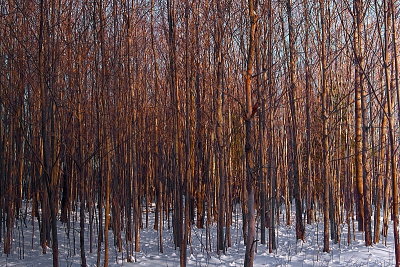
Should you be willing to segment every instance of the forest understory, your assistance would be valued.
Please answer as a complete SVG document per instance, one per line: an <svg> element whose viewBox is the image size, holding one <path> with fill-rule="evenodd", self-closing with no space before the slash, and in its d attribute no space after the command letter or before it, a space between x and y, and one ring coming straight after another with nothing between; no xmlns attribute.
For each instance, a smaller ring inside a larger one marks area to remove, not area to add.
<svg viewBox="0 0 400 267"><path fill-rule="evenodd" d="M370 247L365 247L363 233L357 230L357 220L351 220L349 237L349 224L341 223L338 228L340 232L339 236L340 240L331 240L332 250L328 253L323 253L323 226L321 214L318 215L316 222L306 225L306 233L304 242L295 240L295 225L285 225L285 210L282 206L278 211L281 221L276 230L276 239L277 249L269 252L268 244L261 244L257 242L254 266L389 266L395 265L393 231L389 230L387 238L381 235L381 241ZM160 235L154 228L155 203L148 208L148 224L146 228L146 211L143 209L143 220L140 232L140 242L141 250L128 256L127 251L127 243L123 242L120 252L111 228L109 232L109 239L111 240L109 266L180 266L179 249L174 247L172 228L168 229L168 223L164 222L164 230L162 235L164 250L160 252L159 240ZM198 229L195 225L191 225L191 233L187 250L188 259L187 266L243 266L245 253L243 234L242 214L240 205L236 205L233 212L231 231L232 246L223 253L218 253L216 246L217 234L216 222L211 222L207 229ZM0 266L19 266L23 267L48 266L52 265L51 247L47 247L47 253L43 254L40 243L37 219L32 225L31 205L27 203L26 212L22 211L13 233L13 246L10 255L0 254ZM76 267L81 265L79 241L79 206L77 212L73 212L69 226L65 223L58 223L59 248L60 266ZM89 220L85 221L85 248L87 252L87 266L96 266L97 258L98 219L93 219L93 239L90 245L89 226ZM259 228L257 228L257 239L261 238ZM121 238L125 240L125 232L121 232ZM0 248L3 252L3 243L0 243ZM104 247L99 255L104 255ZM388 229L392 228L391 222Z"/></svg>

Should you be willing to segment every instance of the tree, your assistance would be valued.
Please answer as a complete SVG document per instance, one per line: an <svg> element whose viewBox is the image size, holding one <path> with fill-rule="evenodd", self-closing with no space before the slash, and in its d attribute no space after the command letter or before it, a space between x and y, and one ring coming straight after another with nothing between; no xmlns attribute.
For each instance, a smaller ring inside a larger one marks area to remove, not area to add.
<svg viewBox="0 0 400 267"><path fill-rule="evenodd" d="M246 220L248 221L247 237L246 242L246 251L244 265L247 267L253 266L254 260L254 253L256 240L255 235L255 210L254 203L255 199L254 158L253 152L254 146L254 140L253 125L252 121L256 111L253 106L252 99L252 92L251 81L255 56L256 32L258 16L256 12L257 8L255 0L248 0L248 9L250 21L249 34L248 54L247 61L247 68L244 75L245 81L246 108L245 119L245 144L246 166L246 179L247 201L247 206L248 212Z"/></svg>

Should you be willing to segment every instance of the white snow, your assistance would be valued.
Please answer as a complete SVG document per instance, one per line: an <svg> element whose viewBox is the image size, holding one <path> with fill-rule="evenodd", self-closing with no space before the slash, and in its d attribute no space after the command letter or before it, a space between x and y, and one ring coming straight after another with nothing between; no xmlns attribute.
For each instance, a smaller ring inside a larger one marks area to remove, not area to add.
<svg viewBox="0 0 400 267"><path fill-rule="evenodd" d="M331 253L322 253L323 241L323 225L322 222L306 226L306 235L305 242L295 240L295 231L294 226L279 225L277 229L277 250L272 253L268 253L268 245L257 244L257 251L255 259L255 266L393 266L395 261L392 223L389 227L389 231L386 246L381 236L381 243L366 248L364 244L363 233L356 231L354 241L347 245L347 225L341 225L341 243L335 244L331 241ZM233 216L233 224L231 229L232 239L232 247L227 250L226 254L217 255L216 250L216 225L211 226L211 251L206 249L205 237L206 233L205 229L198 229L192 225L191 242L188 246L187 256L187 266L243 266L245 250L242 233L241 216ZM141 252L135 253L132 263L126 262L126 252L119 253L113 245L113 231L109 230L110 250L109 266L179 266L179 247L176 251L173 244L172 228L163 230L164 253L158 253L158 232L152 228L154 212L149 217L149 228L141 229ZM3 242L0 243L0 266L52 266L52 260L51 247L46 254L42 254L39 239L38 224L35 220L35 229L33 238L31 220L28 214L26 228L23 224L23 236L20 222L16 223L13 233L14 240L12 248L12 254L8 255L3 254ZM73 247L74 240L71 232L70 240L66 238L66 226L60 223L58 230L60 266L80 266L79 229L78 221L75 225L75 252ZM93 253L89 253L89 232L87 227L85 232L86 238L86 253L88 266L96 266L97 239L93 242ZM22 241L24 245L24 254L22 250Z"/></svg>

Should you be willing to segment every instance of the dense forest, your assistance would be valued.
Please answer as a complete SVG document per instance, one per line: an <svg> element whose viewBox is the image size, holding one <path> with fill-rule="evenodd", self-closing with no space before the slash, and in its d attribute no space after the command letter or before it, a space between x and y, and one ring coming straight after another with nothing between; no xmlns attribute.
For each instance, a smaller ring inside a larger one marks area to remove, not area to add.
<svg viewBox="0 0 400 267"><path fill-rule="evenodd" d="M186 266L193 229L216 227L216 239L205 236L206 248L223 255L231 245L233 215L239 205L246 248L244 266L253 266L257 243L266 244L271 254L277 249L276 228L279 224L295 225L295 240L304 240L307 224L323 221L323 252L329 252L332 245L340 241L343 223L348 229L347 243L352 243L354 232L362 232L366 247L387 239L390 224L393 228L396 265L400 266L398 172L399 168L400 120L399 58L400 2L395 0L181 0L89 0L0 0L0 240L4 254L9 254L18 243L14 237L17 225L24 224L40 237L41 253L51 253L54 267L59 265L59 235L56 228L62 223L69 229L76 221L81 265L86 267L88 254L97 254L97 266L108 266L111 246L124 253L127 262L134 261L133 254L141 250L141 229L152 227L158 232L158 250L164 252L163 230L172 229L174 246L179 254L181 266Z"/></svg>

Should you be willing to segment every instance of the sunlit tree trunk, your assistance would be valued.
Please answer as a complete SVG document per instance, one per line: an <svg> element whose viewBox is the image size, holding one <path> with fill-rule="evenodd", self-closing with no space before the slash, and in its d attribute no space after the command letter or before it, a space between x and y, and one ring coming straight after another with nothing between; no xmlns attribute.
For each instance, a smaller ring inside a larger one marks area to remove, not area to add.
<svg viewBox="0 0 400 267"><path fill-rule="evenodd" d="M290 118L291 118L290 133L291 168L294 184L294 194L296 210L296 238L303 240L305 230L303 220L302 195L302 185L299 170L297 131L298 131L296 109L297 86L296 82L296 62L295 35L292 14L292 0L287 0L286 4L288 17L289 43L289 83L290 83L288 92L289 96Z"/></svg>
<svg viewBox="0 0 400 267"><path fill-rule="evenodd" d="M322 119L322 127L323 163L323 175L324 191L323 195L324 217L324 243L323 252L329 252L329 201L330 181L329 158L329 152L328 119L328 96L327 81L326 45L326 33L325 10L325 0L319 0L320 6L321 32L321 70L322 72L321 85Z"/></svg>
<svg viewBox="0 0 400 267"><path fill-rule="evenodd" d="M252 267L254 263L255 239L255 208L254 204L255 198L255 181L254 177L255 173L254 166L254 140L253 117L256 110L253 110L251 81L253 70L253 65L255 56L256 32L258 16L256 12L257 8L255 0L248 0L248 8L250 21L248 53L246 74L244 74L245 82L245 86L244 86L246 98L245 129L245 145L246 167L247 206L247 218L246 218L248 226L247 230L246 247L244 266L247 267Z"/></svg>

